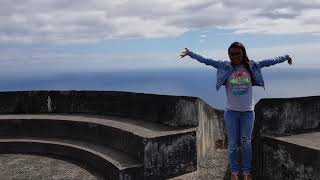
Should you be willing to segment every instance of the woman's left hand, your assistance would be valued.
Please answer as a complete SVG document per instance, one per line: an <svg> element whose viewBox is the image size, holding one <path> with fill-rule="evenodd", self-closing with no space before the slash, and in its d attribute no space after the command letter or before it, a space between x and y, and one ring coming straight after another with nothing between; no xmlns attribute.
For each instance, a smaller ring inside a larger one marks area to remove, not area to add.
<svg viewBox="0 0 320 180"><path fill-rule="evenodd" d="M288 54L288 64L291 65L292 65L292 59Z"/></svg>

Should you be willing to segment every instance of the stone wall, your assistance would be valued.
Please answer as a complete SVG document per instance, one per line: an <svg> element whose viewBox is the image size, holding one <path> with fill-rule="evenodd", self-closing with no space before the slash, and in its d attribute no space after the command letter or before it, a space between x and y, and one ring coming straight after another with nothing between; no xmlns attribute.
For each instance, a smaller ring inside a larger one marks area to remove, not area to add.
<svg viewBox="0 0 320 180"><path fill-rule="evenodd" d="M288 135L297 133L301 132L312 131L320 128L320 96L315 97L288 98L277 98L261 99L255 107L256 117L255 127L256 131L255 134L268 135Z"/></svg>
<svg viewBox="0 0 320 180"><path fill-rule="evenodd" d="M202 100L198 98L198 108L199 112L198 114L199 124L197 132L198 152L198 160L201 161L207 158L207 154L209 154L208 150L209 151L216 149L226 149L227 147L227 134L224 123L224 119L223 115L224 111L216 109L213 108L206 103Z"/></svg>
<svg viewBox="0 0 320 180"><path fill-rule="evenodd" d="M202 100L196 97L176 96L159 95L138 93L122 92L88 91L25 91L23 92L0 92L0 114L24 114L41 113L46 114L50 113L59 114L82 114L105 115L124 117L153 122L175 127L188 128L196 127L196 134L185 136L194 143L186 143L186 148L194 148L197 154L197 162L206 160L208 153L214 149L227 149L227 137L222 110L214 109ZM255 107L256 121L255 120L253 147L253 171L256 178L261 179L282 179L288 177L292 178L313 179L320 174L320 169L319 160L320 155L319 151L279 140L277 137L287 136L296 134L314 132L320 132L320 97L305 97L303 98L293 98L283 99L279 98L265 99L261 99ZM156 152L162 145L150 141L150 154ZM176 139L172 138L172 149L179 147L173 145L178 144L185 139ZM168 149L167 154L162 154L168 159L174 160L177 158L171 158L172 154ZM156 166L153 161L144 163L150 163L150 167ZM164 169L159 169L161 174ZM188 157L193 159L189 162L195 161L192 157ZM194 165L190 163L190 168Z"/></svg>
<svg viewBox="0 0 320 180"><path fill-rule="evenodd" d="M24 114L33 113L79 113L103 115L109 115L134 118L142 120L151 121L177 127L198 127L198 121L197 117L198 111L196 103L197 98L193 97L177 96L170 96L150 94L124 92L104 91L23 91L19 92L0 92L0 113Z"/></svg>
<svg viewBox="0 0 320 180"><path fill-rule="evenodd" d="M261 168L263 169L259 179L270 180L296 179L303 180L318 180L320 176L320 148L316 149L306 146L302 146L298 144L288 142L271 137L264 137L262 145L263 147L263 151L259 157L263 160ZM312 138L307 136L306 138Z"/></svg>
<svg viewBox="0 0 320 180"><path fill-rule="evenodd" d="M226 131L224 127L223 116L223 111L215 109L210 106L202 100L196 97L176 96L161 95L138 93L107 91L18 91L16 92L0 92L0 114L23 114L42 113L46 114L50 113L57 114L83 114L106 115L124 117L164 124L175 127L197 127L195 143L194 147L197 152L197 162L202 161L207 158L207 154L214 148L226 148Z"/></svg>
<svg viewBox="0 0 320 180"><path fill-rule="evenodd" d="M263 99L259 101L255 108L256 120L254 130L253 165L256 178L261 179L317 179L320 175L320 166L319 162L320 152L320 148L312 148L308 147L308 143L299 144L298 142L290 142L281 140L281 137L286 137L286 139L293 139L296 135L303 134L305 138L313 138L312 132L320 132L320 97L303 97L299 98L277 98ZM315 139L315 144L320 142L318 139Z"/></svg>

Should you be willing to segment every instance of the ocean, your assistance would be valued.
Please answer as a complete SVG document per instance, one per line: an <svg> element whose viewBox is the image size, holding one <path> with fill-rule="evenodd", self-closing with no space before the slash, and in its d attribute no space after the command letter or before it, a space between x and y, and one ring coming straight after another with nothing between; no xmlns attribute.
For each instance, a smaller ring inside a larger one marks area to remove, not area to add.
<svg viewBox="0 0 320 180"><path fill-rule="evenodd" d="M212 68L201 68L199 69L183 69L149 70L139 70L123 71L103 72L63 73L51 75L49 74L37 75L24 77L20 76L1 78L0 91L14 91L37 90L88 90L121 91L182 96L194 96L202 99L212 106L219 109L224 109L226 99L224 86L217 92L215 88L216 78L216 70ZM263 69L263 73L266 85L266 89L259 87L254 87L253 91L255 102L257 102L262 98L284 98L291 97L320 96L320 71L316 69L307 69L291 67L289 68L269 68Z"/></svg>

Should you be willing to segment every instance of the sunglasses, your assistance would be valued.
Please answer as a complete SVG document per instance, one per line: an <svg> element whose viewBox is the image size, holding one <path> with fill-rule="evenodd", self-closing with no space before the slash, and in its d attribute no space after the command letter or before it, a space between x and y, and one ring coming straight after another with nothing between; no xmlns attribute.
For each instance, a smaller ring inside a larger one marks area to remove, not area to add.
<svg viewBox="0 0 320 180"><path fill-rule="evenodd" d="M235 52L237 53L229 53L230 56L238 56L242 54L239 52Z"/></svg>

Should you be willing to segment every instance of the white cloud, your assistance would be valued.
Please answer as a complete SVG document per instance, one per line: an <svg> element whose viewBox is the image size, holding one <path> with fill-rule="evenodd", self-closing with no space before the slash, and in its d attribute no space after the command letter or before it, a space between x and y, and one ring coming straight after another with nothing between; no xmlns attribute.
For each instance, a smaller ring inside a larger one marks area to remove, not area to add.
<svg viewBox="0 0 320 180"><path fill-rule="evenodd" d="M107 0L93 0L89 1L83 0L9 0L11 1L0 1L0 42L4 43L9 42L23 43L44 42L56 43L83 42L97 41L112 38L148 38L176 36L188 31L197 29L217 27L232 30L236 33L269 33L276 34L311 33L315 34L320 33L320 1L318 0L280 0L276 1L270 0L261 1L249 0L240 1L236 0L139 0L132 1L126 0L119 0L115 1Z"/></svg>

